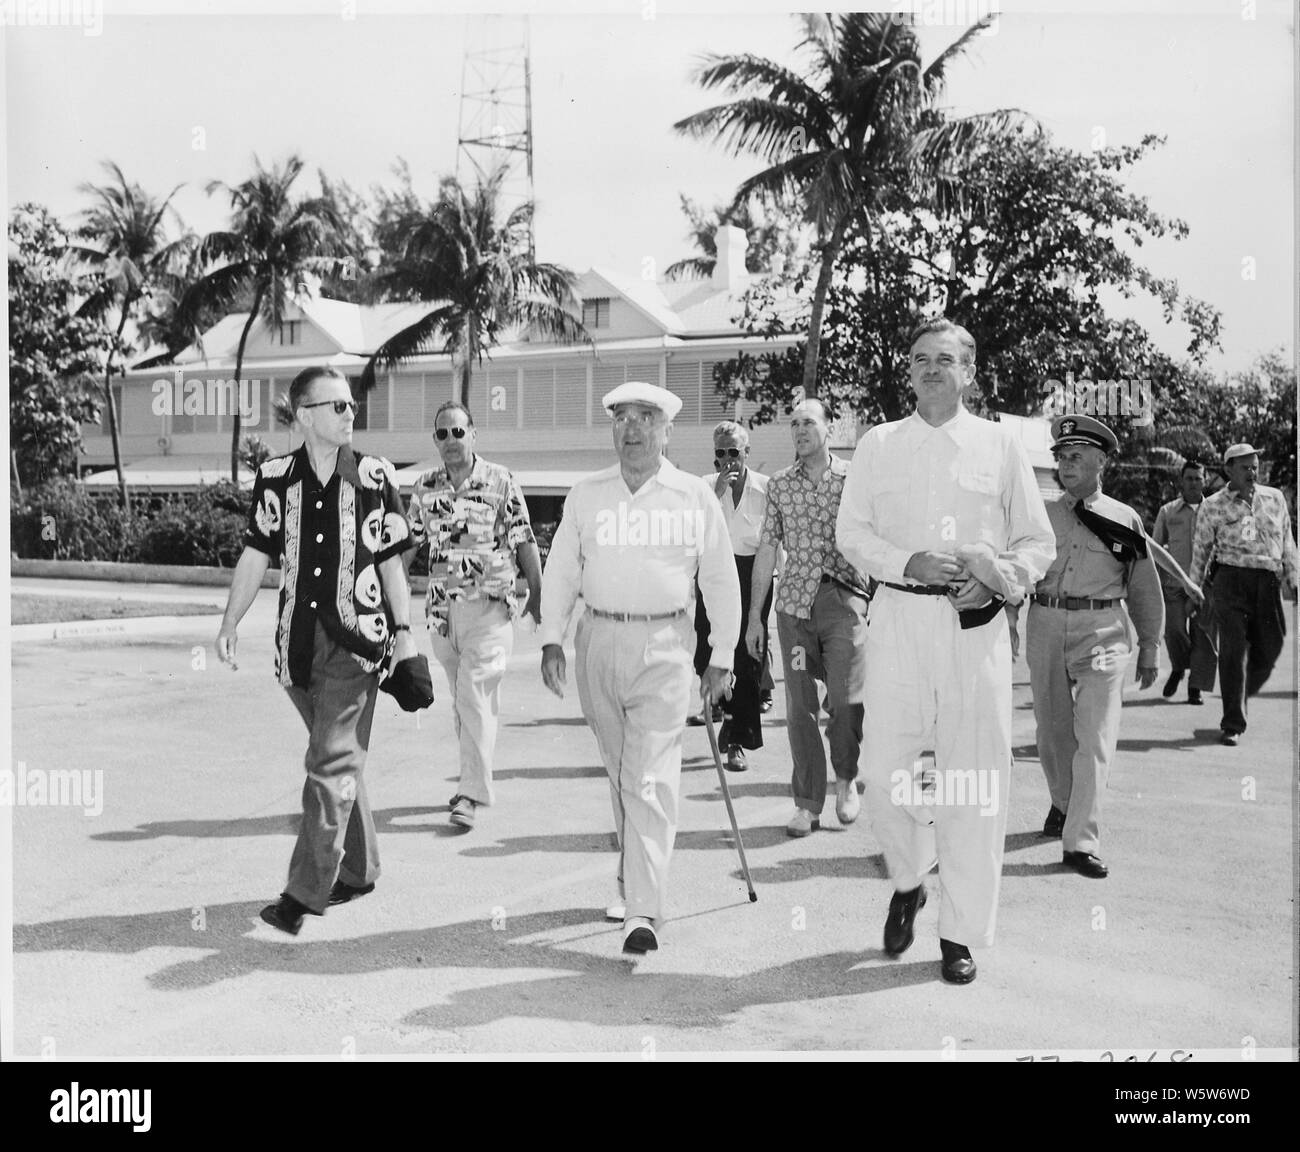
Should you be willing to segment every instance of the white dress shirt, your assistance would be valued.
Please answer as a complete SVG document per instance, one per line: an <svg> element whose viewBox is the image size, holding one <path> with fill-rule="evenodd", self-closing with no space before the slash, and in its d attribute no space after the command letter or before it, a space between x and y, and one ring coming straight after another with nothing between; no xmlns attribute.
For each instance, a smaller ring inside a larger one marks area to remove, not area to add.
<svg viewBox="0 0 1300 1152"><path fill-rule="evenodd" d="M996 555L996 566L1007 586L1031 592L1055 557L1055 537L1032 471L1020 441L999 425L976 417L961 406L955 416L940 427L932 427L918 414L871 428L860 440L851 463L837 518L837 545L849 561L874 578L895 584L914 583L903 576L912 554L927 551L954 553L963 545L988 545Z"/></svg>
<svg viewBox="0 0 1300 1152"><path fill-rule="evenodd" d="M566 499L563 516L552 543L543 576L541 644L562 644L579 594L589 608L618 613L658 615L691 610L696 574L711 626L712 666L730 669L741 626L741 599L736 567L722 509L707 483L663 460L657 473L631 493L618 464L577 481Z"/></svg>
<svg viewBox="0 0 1300 1152"><path fill-rule="evenodd" d="M753 556L757 553L766 506L766 493L769 477L748 468L739 503L733 501L730 482L718 498L731 542L733 554L739 556ZM719 473L705 474L700 476L716 494L716 486Z"/></svg>

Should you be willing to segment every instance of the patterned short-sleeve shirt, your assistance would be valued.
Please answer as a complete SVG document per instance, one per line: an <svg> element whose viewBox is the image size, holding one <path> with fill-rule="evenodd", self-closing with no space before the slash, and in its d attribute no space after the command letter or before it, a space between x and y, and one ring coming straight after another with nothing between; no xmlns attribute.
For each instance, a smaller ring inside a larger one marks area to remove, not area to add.
<svg viewBox="0 0 1300 1152"><path fill-rule="evenodd" d="M470 475L459 489L454 488L444 466L430 470L418 476L408 503L407 518L416 546L429 545L429 582L426 597L426 610L430 626L444 637L448 632L449 603L454 600L492 599L505 603L511 620L519 615L520 606L514 592L518 572L514 552L519 545L536 542L523 493L508 469L476 456Z"/></svg>
<svg viewBox="0 0 1300 1152"><path fill-rule="evenodd" d="M1267 569L1294 585L1297 581L1297 550L1285 495L1278 489L1257 483L1250 501L1227 485L1203 501L1197 520L1190 577L1197 584L1202 584L1210 560L1229 566Z"/></svg>
<svg viewBox="0 0 1300 1152"><path fill-rule="evenodd" d="M388 657L392 644L392 616L384 595L378 566L412 546L392 466L385 458L355 454L348 446L339 447L335 471L326 484L320 484L304 444L296 452L266 460L257 471L244 543L279 560L282 572L275 641L277 677L282 685L309 686L317 622L368 671L377 671Z"/></svg>
<svg viewBox="0 0 1300 1152"><path fill-rule="evenodd" d="M836 523L849 463L832 455L829 465L818 482L812 480L801 461L776 473L768 480L766 509L761 538L763 543L785 548L786 563L775 599L776 610L803 619L809 618L824 574L866 597L870 596L870 581L845 558L836 545Z"/></svg>

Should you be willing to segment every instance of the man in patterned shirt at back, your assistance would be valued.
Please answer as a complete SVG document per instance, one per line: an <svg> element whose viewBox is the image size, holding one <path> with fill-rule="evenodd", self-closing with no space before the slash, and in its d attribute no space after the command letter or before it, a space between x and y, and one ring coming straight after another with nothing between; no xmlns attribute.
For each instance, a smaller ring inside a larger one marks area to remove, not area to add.
<svg viewBox="0 0 1300 1152"><path fill-rule="evenodd" d="M848 561L836 546L836 525L848 464L829 453L829 414L820 399L798 402L789 417L797 462L770 477L761 541L753 565L750 605L745 641L753 660L763 661L763 621L761 615L781 547L786 558L775 601L787 699L787 730L792 756L792 791L796 809L785 829L791 837L803 837L818 829L826 797L826 760L819 723L820 703L818 680L826 684L831 719L826 731L837 788L836 813L841 824L853 823L861 808L856 782L862 737L867 609L870 597L869 580Z"/></svg>
<svg viewBox="0 0 1300 1152"><path fill-rule="evenodd" d="M500 687L513 646L513 620L521 614L514 587L520 569L528 582L529 599L524 612L540 624L541 565L523 494L508 469L476 456L476 432L470 412L457 401L447 401L435 413L434 434L443 466L423 473L416 481L408 504L408 518L417 549L428 545L429 571L426 610L433 649L448 678L459 745L460 776L456 794L450 799L450 822L465 829L473 828L477 806L493 804L492 767L500 709Z"/></svg>
<svg viewBox="0 0 1300 1152"><path fill-rule="evenodd" d="M1221 743L1235 747L1246 728L1247 700L1263 688L1283 648L1286 630L1281 594L1284 583L1292 600L1297 596L1297 550L1286 499L1280 490L1257 483L1260 455L1250 444L1238 443L1225 450L1224 469L1229 484L1203 502L1196 523L1190 577L1205 590L1207 609L1218 627L1220 688L1222 701Z"/></svg>

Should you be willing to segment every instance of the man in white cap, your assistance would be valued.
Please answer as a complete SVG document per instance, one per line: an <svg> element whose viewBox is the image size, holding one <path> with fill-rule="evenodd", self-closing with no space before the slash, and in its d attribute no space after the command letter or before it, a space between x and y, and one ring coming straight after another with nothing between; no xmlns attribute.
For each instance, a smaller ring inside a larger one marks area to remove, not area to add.
<svg viewBox="0 0 1300 1152"><path fill-rule="evenodd" d="M1263 688L1283 648L1286 629L1281 599L1283 583L1288 586L1288 597L1295 600L1297 583L1297 551L1286 500L1281 491L1258 483L1259 451L1247 443L1237 443L1224 452L1224 470L1229 484L1203 502L1196 526L1190 577L1204 588L1208 610L1218 627L1220 692L1222 699L1221 742L1235 747L1246 728L1247 700Z"/></svg>
<svg viewBox="0 0 1300 1152"><path fill-rule="evenodd" d="M579 594L586 606L575 637L576 676L583 713L594 734L608 774L619 848L618 885L626 953L656 950L664 919L667 872L676 832L683 729L688 711L695 637L691 602L696 578L711 624L711 660L700 679L705 708L730 694L733 657L740 631L740 590L731 544L719 503L705 480L675 468L663 455L681 400L664 388L631 381L604 395L603 404L612 417L617 464L580 480L570 491L546 564L542 586L541 671L545 686L562 698L567 675L563 641Z"/></svg>
<svg viewBox="0 0 1300 1152"><path fill-rule="evenodd" d="M960 403L964 389L974 382L976 346L969 332L944 318L920 323L909 342L909 372L917 406L912 416L873 427L860 439L846 480L837 521L837 544L849 561L880 582L867 631L863 763L866 803L894 888L884 931L884 950L898 956L912 944L914 919L927 899L922 877L938 863L942 897L938 923L943 980L966 985L977 975L969 947L991 947L995 929L1011 764L1012 690L1010 637L1004 603L1019 603L1054 557L1053 534L1021 441L1004 427L975 417ZM935 750L934 787L926 789L925 749Z"/></svg>
<svg viewBox="0 0 1300 1152"><path fill-rule="evenodd" d="M1117 747L1125 673L1133 653L1133 630L1137 641L1136 679L1142 689L1150 688L1158 675L1158 648L1164 624L1164 603L1153 550L1136 510L1101 493L1100 476L1110 454L1118 450L1118 439L1104 423L1087 416L1060 416L1052 423L1053 452L1064 493L1047 507L1056 540L1056 558L1034 592L1028 620L1027 660L1030 669L1039 756L1052 801L1042 834L1062 837L1063 863L1088 878L1106 878L1109 869L1099 856L1101 799Z"/></svg>

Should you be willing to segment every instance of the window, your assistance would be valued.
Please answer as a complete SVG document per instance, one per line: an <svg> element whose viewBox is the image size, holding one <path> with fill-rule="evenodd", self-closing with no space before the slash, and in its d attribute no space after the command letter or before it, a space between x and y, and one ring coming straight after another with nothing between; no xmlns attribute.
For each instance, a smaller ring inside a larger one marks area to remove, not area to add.
<svg viewBox="0 0 1300 1152"><path fill-rule="evenodd" d="M583 300L582 322L585 328L592 329L605 328L609 327L609 314L610 298L593 298Z"/></svg>
<svg viewBox="0 0 1300 1152"><path fill-rule="evenodd" d="M278 330L278 342L283 346L295 345L299 343L299 326L302 321L293 320L280 323Z"/></svg>

